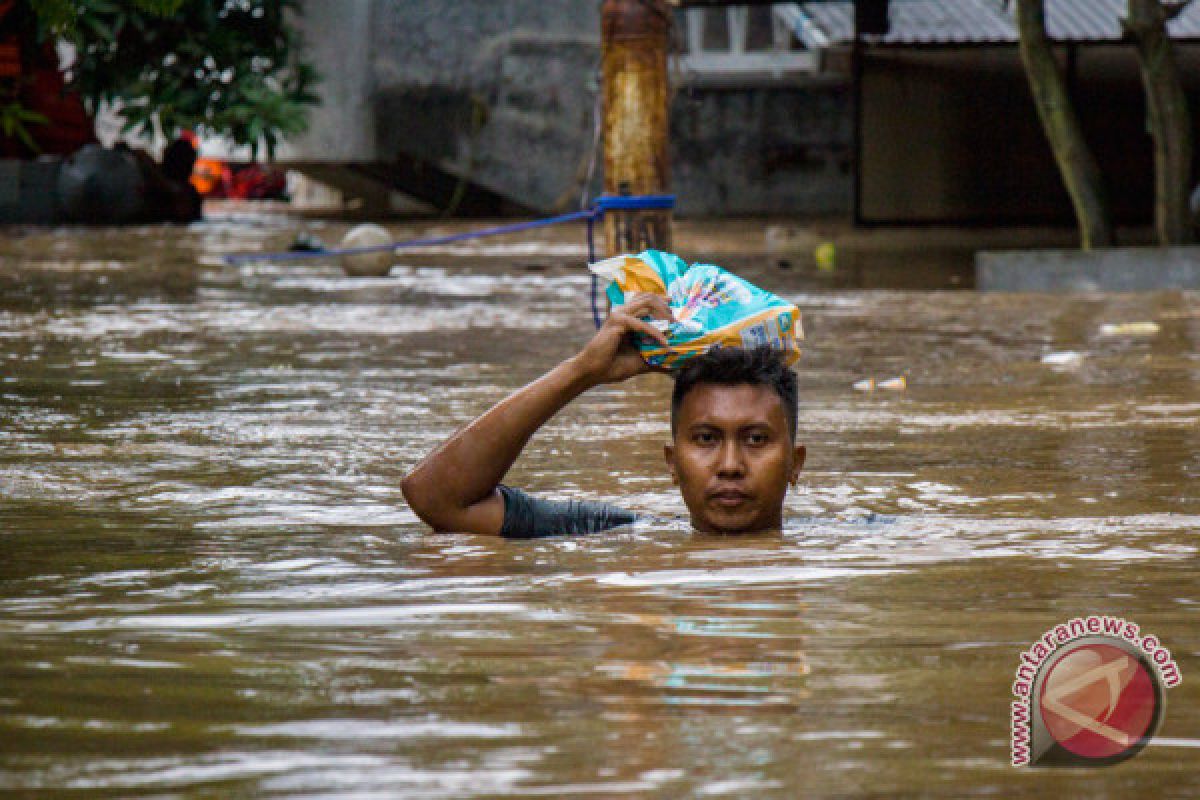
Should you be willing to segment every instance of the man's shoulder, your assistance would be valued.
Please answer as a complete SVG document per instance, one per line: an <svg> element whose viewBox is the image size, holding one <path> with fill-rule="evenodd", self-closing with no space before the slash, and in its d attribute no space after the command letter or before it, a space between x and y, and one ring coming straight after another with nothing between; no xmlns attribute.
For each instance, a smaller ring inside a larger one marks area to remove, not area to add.
<svg viewBox="0 0 1200 800"><path fill-rule="evenodd" d="M497 487L504 499L505 509L501 535L506 538L537 538L560 535L572 536L595 533L631 524L638 520L638 515L631 511L609 503L575 500L552 500L536 497L516 488L502 484Z"/></svg>

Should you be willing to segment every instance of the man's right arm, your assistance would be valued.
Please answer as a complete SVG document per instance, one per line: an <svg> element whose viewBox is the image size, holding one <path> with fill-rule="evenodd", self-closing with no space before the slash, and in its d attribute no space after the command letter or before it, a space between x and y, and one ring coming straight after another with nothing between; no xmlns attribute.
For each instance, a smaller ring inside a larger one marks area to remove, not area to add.
<svg viewBox="0 0 1200 800"><path fill-rule="evenodd" d="M604 383L614 383L645 372L662 370L647 366L629 337L635 331L667 344L665 335L639 317L650 316L669 320L673 318L664 298L650 294L631 295L628 304L613 310L602 327L584 349L532 383L518 390L474 421L460 429L422 461L402 480L401 489L413 512L437 531L471 532L498 535L504 523L505 501L497 487L533 434L556 413L589 388Z"/></svg>

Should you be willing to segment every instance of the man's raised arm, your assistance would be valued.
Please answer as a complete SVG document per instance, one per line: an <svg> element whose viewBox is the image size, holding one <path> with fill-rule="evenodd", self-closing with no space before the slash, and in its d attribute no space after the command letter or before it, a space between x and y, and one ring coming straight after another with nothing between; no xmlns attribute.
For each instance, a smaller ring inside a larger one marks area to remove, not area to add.
<svg viewBox="0 0 1200 800"><path fill-rule="evenodd" d="M647 366L629 337L635 331L667 345L665 335L640 317L673 318L664 298L653 293L630 294L627 304L613 309L603 326L578 354L567 359L539 379L522 388L455 433L414 468L402 481L401 488L411 509L435 530L498 535L504 522L504 501L497 487L532 435L549 419L586 390L600 384L620 382L640 373L663 370Z"/></svg>

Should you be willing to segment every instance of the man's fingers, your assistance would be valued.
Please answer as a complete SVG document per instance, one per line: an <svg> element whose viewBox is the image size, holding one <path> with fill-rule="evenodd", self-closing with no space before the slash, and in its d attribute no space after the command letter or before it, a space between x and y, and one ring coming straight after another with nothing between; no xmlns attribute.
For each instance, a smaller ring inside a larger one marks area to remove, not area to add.
<svg viewBox="0 0 1200 800"><path fill-rule="evenodd" d="M675 317L669 305L663 296L649 292L637 292L628 296L626 303L617 308L633 316L650 316L674 322Z"/></svg>
<svg viewBox="0 0 1200 800"><path fill-rule="evenodd" d="M640 319L630 318L631 324L631 328L642 333L659 342L666 348L669 344L666 335L657 328L650 324Z"/></svg>
<svg viewBox="0 0 1200 800"><path fill-rule="evenodd" d="M610 318L615 319L625 330L641 333L661 343L664 347L669 345L665 334L649 323L622 310L613 312Z"/></svg>

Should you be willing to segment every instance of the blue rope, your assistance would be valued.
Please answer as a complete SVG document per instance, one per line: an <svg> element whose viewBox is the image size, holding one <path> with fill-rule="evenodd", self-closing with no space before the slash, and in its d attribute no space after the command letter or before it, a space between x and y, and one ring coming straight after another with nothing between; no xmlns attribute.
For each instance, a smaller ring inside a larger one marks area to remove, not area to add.
<svg viewBox="0 0 1200 800"><path fill-rule="evenodd" d="M546 226L581 220L592 220L602 212L590 209L548 218L437 237L421 238L385 244L352 248L328 249L313 251L289 251L228 255L223 258L226 263L232 265L260 261L277 261L298 260L391 251L420 247L435 246L491 236L515 233Z"/></svg>
<svg viewBox="0 0 1200 800"><path fill-rule="evenodd" d="M594 224L606 211L670 209L675 205L675 195L603 195L597 198L592 208L547 218L437 237L430 237L355 248L325 249L310 251L287 251L249 254L224 255L223 261L232 266L248 262L301 260L392 251L420 247L437 246L486 237L516 233L547 226L582 220L587 222L588 263L595 263ZM598 282L596 274L591 273L591 308L594 323L597 329L603 325L598 306Z"/></svg>

